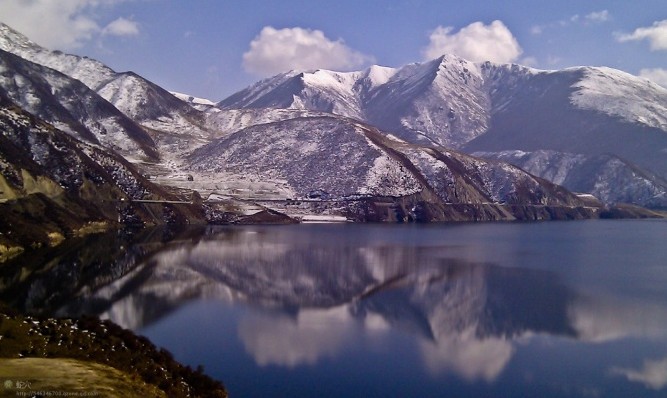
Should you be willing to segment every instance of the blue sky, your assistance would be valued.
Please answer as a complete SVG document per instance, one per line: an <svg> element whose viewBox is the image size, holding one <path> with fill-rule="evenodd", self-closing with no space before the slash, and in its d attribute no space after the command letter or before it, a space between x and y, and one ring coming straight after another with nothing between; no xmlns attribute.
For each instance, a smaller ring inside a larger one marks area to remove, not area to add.
<svg viewBox="0 0 667 398"><path fill-rule="evenodd" d="M667 0L611 1L461 1L413 0L380 1L374 0L303 1L299 0L270 1L266 0L0 0L0 19L44 46L98 59L118 71L131 70L168 89L218 101L263 77L289 69L311 69L358 70L373 64L395 67L432 58L443 52L450 52L475 61L485 59L523 64L543 69L555 69L583 65L609 66L647 77L667 87Z"/></svg>

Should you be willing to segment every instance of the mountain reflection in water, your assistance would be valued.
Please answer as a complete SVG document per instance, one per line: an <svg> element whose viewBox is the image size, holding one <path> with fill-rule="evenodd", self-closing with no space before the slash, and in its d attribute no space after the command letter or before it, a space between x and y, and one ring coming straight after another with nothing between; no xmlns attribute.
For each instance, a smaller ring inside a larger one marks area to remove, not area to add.
<svg viewBox="0 0 667 398"><path fill-rule="evenodd" d="M476 260L476 255L462 255L467 249L463 241L437 243L437 239L412 240L413 235L376 239L367 236L377 226L365 231L347 227L323 227L315 233L305 226L223 228L181 232L159 233L143 237L104 239L100 243L108 252L121 247L108 268L84 263L80 248L61 258L60 263L34 273L19 284L24 294L14 294L13 305L26 311L38 309L61 316L96 314L134 330L146 330L196 302L214 302L243 308L235 326L238 341L260 369L270 365L292 369L335 359L361 338L371 346L389 332L411 337L413 348L428 375L455 374L463 380L490 383L498 379L520 349L546 337L598 345L630 339L663 342L667 340L667 304L663 297L622 297L600 288L585 291L554 270L522 265L515 267ZM667 349L656 357L605 365L604 376L613 381L634 381L651 392L663 392L667 382L667 370L661 368L667 360ZM75 271L67 273L62 270L67 261L76 263ZM95 245L88 241L85 246L90 251ZM2 278L10 279L7 269Z"/></svg>

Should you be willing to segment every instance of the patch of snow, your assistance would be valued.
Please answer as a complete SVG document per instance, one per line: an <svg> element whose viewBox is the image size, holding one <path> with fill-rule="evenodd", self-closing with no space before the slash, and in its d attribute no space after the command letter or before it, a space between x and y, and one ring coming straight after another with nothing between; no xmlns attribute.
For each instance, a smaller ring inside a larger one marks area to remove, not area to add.
<svg viewBox="0 0 667 398"><path fill-rule="evenodd" d="M169 92L177 98L187 103L191 104L202 105L215 106L216 102L207 99L196 97L186 94L171 91Z"/></svg>
<svg viewBox="0 0 667 398"><path fill-rule="evenodd" d="M352 89L359 77L360 72L353 72L343 73L326 70L317 70L316 72L304 73L303 80L307 85L323 88L349 93L349 95L352 95Z"/></svg>

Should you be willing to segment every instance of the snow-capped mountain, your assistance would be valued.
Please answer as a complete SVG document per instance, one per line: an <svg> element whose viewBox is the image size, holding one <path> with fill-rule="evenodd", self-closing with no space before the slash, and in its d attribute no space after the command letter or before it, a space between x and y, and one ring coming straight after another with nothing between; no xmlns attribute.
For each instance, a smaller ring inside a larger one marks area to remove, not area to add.
<svg viewBox="0 0 667 398"><path fill-rule="evenodd" d="M496 152L477 152L473 155L488 159L494 159L513 164L533 174L549 180L574 192L590 193L607 204L624 203L633 203L652 208L667 208L667 181L653 174L648 173L637 166L616 156L610 155L588 155L539 150L532 152L515 150Z"/></svg>
<svg viewBox="0 0 667 398"><path fill-rule="evenodd" d="M649 81L611 68L580 67L556 71L545 71L510 64L473 63L452 55L445 55L432 61L404 66L397 69L373 66L363 71L342 73L325 70L283 73L261 81L219 102L218 107L225 109L248 108L283 108L306 109L328 112L358 119L374 125L411 141L421 137L442 145L455 148L461 147L477 138L488 140L501 129L495 124L520 123L527 117L516 119L518 113L524 112L523 116L538 117L530 111L539 110L542 117L555 121L567 117L574 118L567 127L574 127L591 115L600 114L605 116L588 124L627 122L646 129L667 130L667 89ZM529 124L515 132L522 140L541 142L543 138L534 126ZM590 137L590 127L582 126L566 134L581 136L585 139L605 138L600 136ZM565 126L562 122L552 128Z"/></svg>
<svg viewBox="0 0 667 398"><path fill-rule="evenodd" d="M80 81L93 90L96 90L100 85L114 77L116 73L110 68L98 61L85 57L67 54L57 51L51 51L40 46L25 36L0 22L0 49L14 54L20 57L41 65L51 68Z"/></svg>
<svg viewBox="0 0 667 398"><path fill-rule="evenodd" d="M346 116L367 122L412 142L434 143L456 148L486 130L489 116L485 113L489 101L481 86L483 82L476 65L457 57L447 55L423 64L411 64L398 69L374 66L363 71L343 73L324 70L309 72L288 72L259 82L221 101L218 105L221 109L274 107L317 110Z"/></svg>
<svg viewBox="0 0 667 398"><path fill-rule="evenodd" d="M490 78L492 113L491 123L487 131L464 145L465 151L496 151L517 149L526 151L545 150L592 155L613 154L663 177L667 177L667 89L647 80L614 69L584 67L523 75L518 72L513 73L506 67L489 65L487 72Z"/></svg>
<svg viewBox="0 0 667 398"><path fill-rule="evenodd" d="M169 116L170 112L177 111L189 111L189 108L164 89L131 72L118 73L98 61L83 57L45 49L4 24L0 23L0 49L14 54L22 58L58 71L81 82L99 94L128 116L136 120Z"/></svg>
<svg viewBox="0 0 667 398"><path fill-rule="evenodd" d="M15 54L22 58L55 70L80 81L94 91L135 122L147 128L153 139L167 155L183 150L183 141L187 141L186 135L196 141L209 133L204 124L205 118L201 111L180 100L166 90L136 74L131 72L118 73L100 62L88 58L45 49L9 27L0 22L0 49Z"/></svg>
<svg viewBox="0 0 667 398"><path fill-rule="evenodd" d="M642 173L667 178L667 89L645 79L606 67L579 67L556 71L544 71L520 66L489 63L472 63L451 55L446 55L434 60L394 69L374 66L364 71L341 73L324 70L285 73L259 82L218 103L220 109L262 109L268 107L317 110L343 115L369 123L412 143L429 143L471 152L480 151L488 152L513 150L534 151L544 150L596 156L607 154L620 157L643 169ZM646 203L639 193L628 193L622 197L634 203Z"/></svg>
<svg viewBox="0 0 667 398"><path fill-rule="evenodd" d="M98 86L97 91L99 95L106 99L122 112L134 120L141 122L163 118L173 118L174 114L191 115L199 114L182 101L172 95L164 89L132 72L116 73L113 78Z"/></svg>
<svg viewBox="0 0 667 398"><path fill-rule="evenodd" d="M0 49L0 90L11 100L29 112L82 140L97 144L101 144L131 158L157 159L159 156L153 140L144 129L95 92L79 81L52 69L29 61Z"/></svg>

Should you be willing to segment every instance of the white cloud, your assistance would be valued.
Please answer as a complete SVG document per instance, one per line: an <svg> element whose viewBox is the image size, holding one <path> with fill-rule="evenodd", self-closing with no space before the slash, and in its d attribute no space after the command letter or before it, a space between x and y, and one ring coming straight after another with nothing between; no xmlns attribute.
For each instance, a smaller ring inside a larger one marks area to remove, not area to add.
<svg viewBox="0 0 667 398"><path fill-rule="evenodd" d="M646 78L666 88L667 88L667 69L659 68L646 68L639 71L639 76Z"/></svg>
<svg viewBox="0 0 667 398"><path fill-rule="evenodd" d="M612 18L608 10L601 10L603 11L592 12L586 15L585 18L586 21L596 23L600 23L608 21Z"/></svg>
<svg viewBox="0 0 667 398"><path fill-rule="evenodd" d="M575 25L589 26L593 24L600 24L611 20L612 16L607 9L604 10L592 12L582 17L578 14L575 14L569 17L540 25L535 25L530 28L531 34L536 35L542 34L545 30L557 28L566 28Z"/></svg>
<svg viewBox="0 0 667 398"><path fill-rule="evenodd" d="M620 42L635 41L648 40L650 44L650 49L654 51L661 50L667 50L667 20L653 22L653 25L649 27L641 27L636 29L633 33L627 34L617 34L617 40Z"/></svg>
<svg viewBox="0 0 667 398"><path fill-rule="evenodd" d="M243 54L243 67L247 71L260 76L267 76L291 70L308 70L320 68L343 71L356 69L374 61L372 57L365 55L350 48L340 39L333 41L326 37L322 31L306 29L298 27L278 29L268 26L262 29L259 35L251 41L249 50Z"/></svg>
<svg viewBox="0 0 667 398"><path fill-rule="evenodd" d="M639 370L618 368L613 368L611 373L625 376L630 381L643 383L646 386L655 390L660 390L667 386L667 358L659 360L648 360L644 361L643 368Z"/></svg>
<svg viewBox="0 0 667 398"><path fill-rule="evenodd" d="M120 17L108 24L102 31L102 35L123 36L135 36L139 34L139 26L137 22L121 17Z"/></svg>
<svg viewBox="0 0 667 398"><path fill-rule="evenodd" d="M27 36L39 44L48 48L66 50L79 47L96 36L104 32L107 28L101 28L97 21L99 10L104 6L111 6L127 0L32 0L1 0L0 5L0 20ZM127 22L113 21L110 33L127 32L130 25L126 23L131 21L118 18Z"/></svg>
<svg viewBox="0 0 667 398"><path fill-rule="evenodd" d="M463 28L458 33L452 33L454 28L438 26L430 35L430 43L423 51L424 59L433 59L447 53L454 54L474 62L489 61L501 63L507 63L515 60L521 55L522 50L516 39L507 27L501 21L497 20L486 26L481 22L475 22Z"/></svg>

